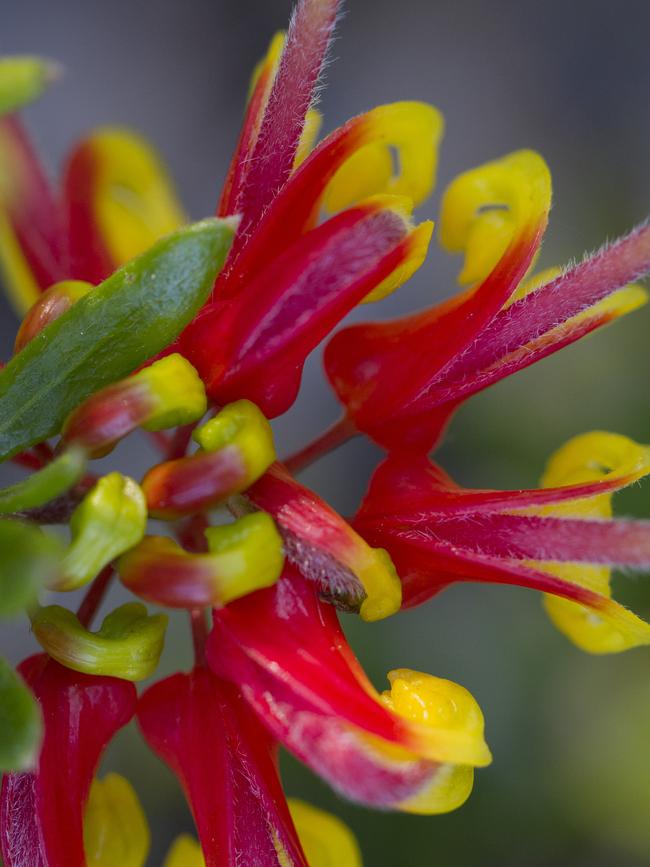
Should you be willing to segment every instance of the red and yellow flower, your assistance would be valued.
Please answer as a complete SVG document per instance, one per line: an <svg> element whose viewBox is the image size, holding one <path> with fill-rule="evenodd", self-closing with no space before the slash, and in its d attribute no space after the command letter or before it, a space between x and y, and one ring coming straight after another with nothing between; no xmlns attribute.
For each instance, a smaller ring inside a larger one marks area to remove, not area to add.
<svg viewBox="0 0 650 867"><path fill-rule="evenodd" d="M39 442L14 458L41 471L26 485L0 493L0 510L44 523L70 523L71 536L48 586L59 592L89 585L77 615L59 606L30 607L33 630L44 651L18 669L40 706L45 734L31 767L7 767L0 806L0 839L5 867L41 864L51 867L141 867L148 854L150 833L133 789L118 775L95 776L107 741L135 715L145 741L177 775L192 811L200 843L181 836L169 852L166 867L241 864L359 867L358 846L338 820L300 802L286 803L278 773L277 748L284 746L344 796L370 806L428 815L459 807L471 793L475 770L491 762L481 710L466 689L442 678L398 667L388 674L390 688L381 694L371 685L343 635L336 608L374 621L426 600L454 581L467 580L517 584L543 591L548 614L562 631L587 651L602 653L650 643L650 625L611 599L610 569L650 567L650 522L614 520L610 496L650 472L650 450L614 434L592 433L572 440L552 457L539 490L465 490L428 458L458 406L471 395L640 306L647 296L634 282L650 270L650 229L646 224L569 269L534 274L551 203L550 172L539 154L523 149L465 173L451 183L443 197L438 236L446 250L464 254L460 295L398 321L354 325L338 331L325 346L325 371L346 412L343 421L285 464L278 461L269 421L294 404L306 358L357 305L381 299L407 281L425 259L434 224L413 222L413 211L433 189L443 122L435 108L415 101L385 105L354 118L316 144L320 118L313 101L339 8L338 0L299 0L288 33L277 35L253 76L243 127L217 208L235 237L203 308L172 343L138 370L86 397L65 420L57 446ZM153 149L136 134L113 128L96 131L72 150L59 188L51 186L18 118L0 118L0 265L9 294L25 315L15 352L34 347L103 280L185 222L184 212ZM349 523L294 477L302 466L358 432L389 450L356 517ZM89 627L115 569L126 587L147 602L190 612L196 659L193 669L154 683L139 698L133 682L150 677L162 650L166 620L134 602L111 612L96 632ZM116 472L98 479L85 469L137 429L149 431L163 455L137 482ZM167 521L177 540L148 534L148 518ZM224 506L235 520L213 527L213 512ZM76 475L61 475L74 456Z"/></svg>

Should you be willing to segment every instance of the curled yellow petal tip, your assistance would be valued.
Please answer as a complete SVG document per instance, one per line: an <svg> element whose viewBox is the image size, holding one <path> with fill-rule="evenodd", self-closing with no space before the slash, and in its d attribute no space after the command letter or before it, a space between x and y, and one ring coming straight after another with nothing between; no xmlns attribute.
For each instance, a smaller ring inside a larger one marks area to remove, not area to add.
<svg viewBox="0 0 650 867"><path fill-rule="evenodd" d="M194 440L207 452L214 452L229 446L237 448L245 464L247 470L245 487L249 486L261 476L276 458L272 429L267 419L254 403L247 400L239 400L224 407L215 417L196 429L193 435Z"/></svg>
<svg viewBox="0 0 650 867"><path fill-rule="evenodd" d="M489 274L509 246L524 232L531 231L544 222L551 203L551 180L548 168L542 157L534 151L521 150L463 173L453 180L444 192L439 225L439 240L443 248L449 252L465 252L465 261L457 282L467 285L479 282Z"/></svg>
<svg viewBox="0 0 650 867"><path fill-rule="evenodd" d="M142 539L146 527L147 511L144 494L135 481L115 472L102 477L84 498L73 514L70 523L72 539L62 564L63 576L52 589L69 591L82 586L94 578L103 567L135 545Z"/></svg>
<svg viewBox="0 0 650 867"><path fill-rule="evenodd" d="M330 212L339 211L370 195L385 193L409 197L417 207L429 196L435 184L439 144L444 131L444 121L439 111L426 103L405 101L378 107L365 115L359 149L341 166L329 184L324 196L324 204Z"/></svg>
<svg viewBox="0 0 650 867"><path fill-rule="evenodd" d="M150 833L140 802L131 784L123 776L110 772L103 779L95 778L91 787L84 818L84 845L88 867L144 867L150 849Z"/></svg>
<svg viewBox="0 0 650 867"><path fill-rule="evenodd" d="M111 676L131 681L138 681L150 677L156 670L164 645L167 619L165 615L149 616L145 607L140 603L128 603L112 611L104 620L99 630L92 632L84 628L72 611L56 605L38 609L32 617L32 631L45 651L64 666L87 674Z"/></svg>
<svg viewBox="0 0 650 867"><path fill-rule="evenodd" d="M555 626L575 644L585 651L595 654L617 653L635 647L650 644L650 625L611 599L611 570L608 566L568 563L544 563L533 565L541 566L545 571L598 593L604 597L603 608L596 610L573 601L549 595L544 596L544 607ZM650 448L622 435L607 432L595 431L574 437L557 450L550 458L542 478L542 487L552 487L614 479L622 488L650 473ZM598 519L612 517L612 492L604 492L587 498L572 500L534 510L539 514Z"/></svg>
<svg viewBox="0 0 650 867"><path fill-rule="evenodd" d="M290 798L288 802L291 815L308 863L312 867L362 867L362 860L360 848L350 829L337 817L330 813L298 799Z"/></svg>
<svg viewBox="0 0 650 867"><path fill-rule="evenodd" d="M397 669L388 673L390 689L380 694L381 701L392 711L412 723L421 754L432 760L443 763L463 764L475 766L485 766L491 762L491 755L484 738L484 719L478 703L465 688L448 680L407 669Z"/></svg>

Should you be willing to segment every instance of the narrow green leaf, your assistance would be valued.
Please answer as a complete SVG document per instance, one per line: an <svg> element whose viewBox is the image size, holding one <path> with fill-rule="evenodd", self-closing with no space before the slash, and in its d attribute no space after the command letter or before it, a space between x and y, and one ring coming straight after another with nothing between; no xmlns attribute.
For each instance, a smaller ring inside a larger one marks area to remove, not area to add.
<svg viewBox="0 0 650 867"><path fill-rule="evenodd" d="M55 64L37 57L18 56L0 58L0 115L12 112L33 101L39 97L45 89L59 75L59 67Z"/></svg>
<svg viewBox="0 0 650 867"><path fill-rule="evenodd" d="M0 514L9 514L41 506L60 496L80 480L87 464L87 459L83 449L71 448L43 468L17 483L0 491Z"/></svg>
<svg viewBox="0 0 650 867"><path fill-rule="evenodd" d="M45 534L37 527L17 521L4 519L0 521L0 616L11 616L19 613L32 603L43 585L53 580L58 574L63 553L62 546L52 537Z"/></svg>
<svg viewBox="0 0 650 867"><path fill-rule="evenodd" d="M236 226L234 219L207 219L167 236L139 257L121 268L49 325L9 362L0 375L0 459L6 458L58 432L69 412L95 391L125 376L170 344L193 318L207 298L229 249Z"/></svg>
<svg viewBox="0 0 650 867"><path fill-rule="evenodd" d="M0 771L16 771L27 770L33 767L37 759L42 729L41 713L33 696L18 674L4 659L0 657Z"/></svg>

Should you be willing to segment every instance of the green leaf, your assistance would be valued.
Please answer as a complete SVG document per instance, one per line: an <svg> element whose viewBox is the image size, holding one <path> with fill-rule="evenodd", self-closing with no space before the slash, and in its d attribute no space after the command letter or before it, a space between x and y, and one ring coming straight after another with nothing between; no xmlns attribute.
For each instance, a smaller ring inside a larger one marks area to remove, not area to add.
<svg viewBox="0 0 650 867"><path fill-rule="evenodd" d="M37 99L51 82L56 79L59 73L59 69L57 65L49 61L34 57L18 57L0 57L0 115L12 112Z"/></svg>
<svg viewBox="0 0 650 867"><path fill-rule="evenodd" d="M11 616L19 613L32 603L43 585L53 580L58 575L63 551L62 546L52 537L48 536L37 527L17 521L2 519L0 523L0 616Z"/></svg>
<svg viewBox="0 0 650 867"><path fill-rule="evenodd" d="M0 771L18 771L30 769L37 759L42 729L41 713L33 696L18 674L5 660L0 657Z"/></svg>
<svg viewBox="0 0 650 867"><path fill-rule="evenodd" d="M193 318L206 300L229 249L237 223L230 218L205 220L180 230L161 240L145 253L121 268L44 329L11 360L0 374L0 459L4 459L58 432L69 412L95 391L127 375L170 344Z"/></svg>
<svg viewBox="0 0 650 867"><path fill-rule="evenodd" d="M8 514L41 506L60 496L81 479L87 464L87 458L83 450L76 448L71 448L42 469L14 485L0 490L0 514Z"/></svg>

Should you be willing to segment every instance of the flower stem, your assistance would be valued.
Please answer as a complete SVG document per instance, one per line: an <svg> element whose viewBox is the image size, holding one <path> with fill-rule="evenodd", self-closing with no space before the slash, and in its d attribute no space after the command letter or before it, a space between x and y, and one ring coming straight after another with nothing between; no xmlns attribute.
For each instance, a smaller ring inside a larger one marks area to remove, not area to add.
<svg viewBox="0 0 650 867"><path fill-rule="evenodd" d="M82 626L88 628L104 598L112 580L114 573L113 567L109 563L99 574L94 580L90 586L83 599L77 613L77 617Z"/></svg>
<svg viewBox="0 0 650 867"><path fill-rule="evenodd" d="M318 437L302 449L285 459L283 463L291 473L298 473L325 455L339 447L357 434L358 432L351 419L344 415L336 423L326 430Z"/></svg>
<svg viewBox="0 0 650 867"><path fill-rule="evenodd" d="M189 610L192 633L195 661L197 665L205 665L205 646L209 631L205 610L201 608Z"/></svg>

